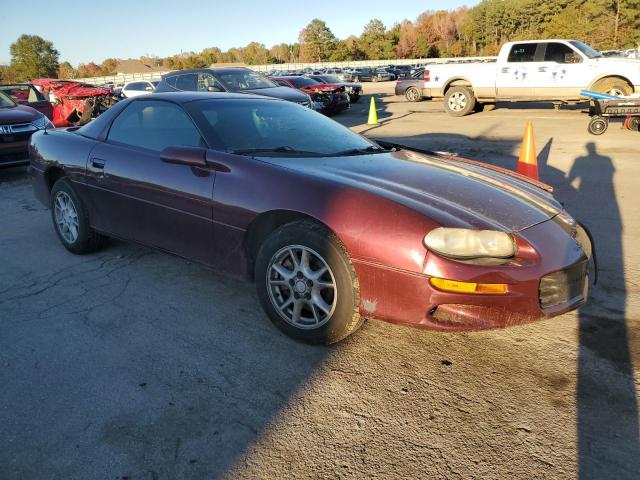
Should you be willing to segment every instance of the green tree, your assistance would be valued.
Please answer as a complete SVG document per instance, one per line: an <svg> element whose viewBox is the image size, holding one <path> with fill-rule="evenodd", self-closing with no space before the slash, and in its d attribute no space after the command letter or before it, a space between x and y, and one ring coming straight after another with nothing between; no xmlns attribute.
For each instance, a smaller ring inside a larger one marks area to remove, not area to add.
<svg viewBox="0 0 640 480"><path fill-rule="evenodd" d="M382 21L373 18L364 28L364 30L359 39L359 42L365 54L368 59L386 59L395 57L394 45Z"/></svg>
<svg viewBox="0 0 640 480"><path fill-rule="evenodd" d="M10 46L10 52L12 57L10 66L20 80L26 80L41 77L57 77L59 54L51 42L47 41L36 35L28 35L24 34L17 39L17 41Z"/></svg>
<svg viewBox="0 0 640 480"><path fill-rule="evenodd" d="M300 33L299 37L301 53L300 54L302 61L321 61L328 60L334 50L337 39L328 27L324 21L316 18L311 21Z"/></svg>

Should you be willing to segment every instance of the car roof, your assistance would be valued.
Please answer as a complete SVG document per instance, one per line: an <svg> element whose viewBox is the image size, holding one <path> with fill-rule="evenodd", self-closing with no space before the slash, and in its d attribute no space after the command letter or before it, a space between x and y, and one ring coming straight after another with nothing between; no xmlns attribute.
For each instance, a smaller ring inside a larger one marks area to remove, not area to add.
<svg viewBox="0 0 640 480"><path fill-rule="evenodd" d="M276 100L280 99L260 95L239 93L213 92L198 92L186 91L184 92L155 92L151 94L133 98L132 101L157 100L165 100L180 104L203 100Z"/></svg>
<svg viewBox="0 0 640 480"><path fill-rule="evenodd" d="M244 67L214 67L210 68L200 68L192 69L178 70L162 75L162 78L165 78L177 75L193 73L227 73L242 72L251 71L251 69Z"/></svg>

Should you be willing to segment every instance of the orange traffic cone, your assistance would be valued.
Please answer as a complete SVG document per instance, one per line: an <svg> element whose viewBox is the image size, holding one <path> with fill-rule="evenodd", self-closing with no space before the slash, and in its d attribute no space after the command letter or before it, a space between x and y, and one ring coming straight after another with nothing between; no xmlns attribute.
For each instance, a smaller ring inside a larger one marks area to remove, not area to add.
<svg viewBox="0 0 640 480"><path fill-rule="evenodd" d="M519 159L516 172L536 180L539 180L538 168L537 161L532 123L528 121L520 151Z"/></svg>

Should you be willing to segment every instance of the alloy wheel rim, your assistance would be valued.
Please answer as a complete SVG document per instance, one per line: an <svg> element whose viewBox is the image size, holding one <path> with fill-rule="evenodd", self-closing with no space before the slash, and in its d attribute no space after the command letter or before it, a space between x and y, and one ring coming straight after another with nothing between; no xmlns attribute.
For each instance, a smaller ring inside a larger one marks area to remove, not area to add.
<svg viewBox="0 0 640 480"><path fill-rule="evenodd" d="M621 89L617 88L613 88L609 90L608 94L614 96L624 96L625 94Z"/></svg>
<svg viewBox="0 0 640 480"><path fill-rule="evenodd" d="M277 312L289 324L300 329L313 329L321 327L330 319L334 312L337 302L337 291L335 278L330 267L320 254L308 247L297 245L290 245L282 248L274 254L269 263L266 281L270 299Z"/></svg>
<svg viewBox="0 0 640 480"><path fill-rule="evenodd" d="M77 240L79 232L79 224L77 211L73 201L69 195L65 192L61 191L56 194L54 202L54 212L57 228L64 240L70 244L73 244Z"/></svg>
<svg viewBox="0 0 640 480"><path fill-rule="evenodd" d="M417 90L413 89L410 89L409 92L409 96L410 100L414 101L417 99L418 95L418 94Z"/></svg>
<svg viewBox="0 0 640 480"><path fill-rule="evenodd" d="M467 100L466 95L460 92L455 92L449 97L448 104L451 110L456 111L460 111L464 109L467 104Z"/></svg>

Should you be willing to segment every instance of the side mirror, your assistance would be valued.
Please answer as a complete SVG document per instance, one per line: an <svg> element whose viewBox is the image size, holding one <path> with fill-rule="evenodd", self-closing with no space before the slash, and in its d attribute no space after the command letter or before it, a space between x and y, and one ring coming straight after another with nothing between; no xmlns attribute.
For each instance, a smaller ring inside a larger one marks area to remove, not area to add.
<svg viewBox="0 0 640 480"><path fill-rule="evenodd" d="M170 146L163 149L160 156L161 160L167 163L186 165L194 167L206 167L206 149L195 147Z"/></svg>
<svg viewBox="0 0 640 480"><path fill-rule="evenodd" d="M148 86L144 89L147 91L153 91L153 88L150 86Z"/></svg>

